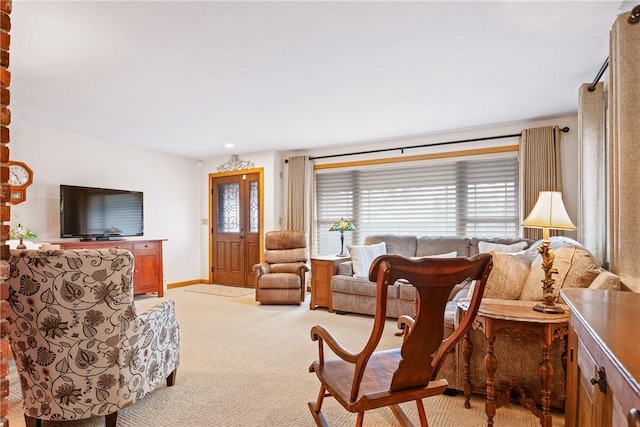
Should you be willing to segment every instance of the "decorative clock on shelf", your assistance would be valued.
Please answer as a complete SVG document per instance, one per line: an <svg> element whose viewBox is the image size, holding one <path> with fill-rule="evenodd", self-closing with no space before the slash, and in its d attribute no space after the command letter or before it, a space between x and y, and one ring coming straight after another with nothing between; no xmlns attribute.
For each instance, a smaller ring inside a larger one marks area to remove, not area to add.
<svg viewBox="0 0 640 427"><path fill-rule="evenodd" d="M17 204L26 201L26 188L33 183L33 172L24 162L10 161L7 163L9 170L9 177L8 182L11 192L9 202L11 204Z"/></svg>

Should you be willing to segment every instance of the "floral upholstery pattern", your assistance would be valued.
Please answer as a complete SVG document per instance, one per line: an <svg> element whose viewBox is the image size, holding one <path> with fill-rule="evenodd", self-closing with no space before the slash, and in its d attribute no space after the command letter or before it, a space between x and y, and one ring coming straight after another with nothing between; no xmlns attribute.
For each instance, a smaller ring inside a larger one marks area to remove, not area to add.
<svg viewBox="0 0 640 427"><path fill-rule="evenodd" d="M166 301L158 304L145 313L137 314L133 296L133 256L129 251L118 249L37 251L25 250L11 251L9 289L9 305L10 343L20 378L25 416L45 420L73 420L112 414L142 398L166 379L177 369L179 362L179 329L175 316L174 301Z"/></svg>

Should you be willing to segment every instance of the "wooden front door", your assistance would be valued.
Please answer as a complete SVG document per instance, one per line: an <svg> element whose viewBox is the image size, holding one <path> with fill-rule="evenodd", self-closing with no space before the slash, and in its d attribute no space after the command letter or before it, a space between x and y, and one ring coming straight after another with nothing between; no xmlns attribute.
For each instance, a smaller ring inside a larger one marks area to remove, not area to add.
<svg viewBox="0 0 640 427"><path fill-rule="evenodd" d="M252 269L253 265L259 262L261 250L260 241L262 222L262 194L261 175L259 171L253 172L246 171L233 173L213 174L211 180L211 231L212 235L211 256L211 283L251 287L255 286L255 276Z"/></svg>

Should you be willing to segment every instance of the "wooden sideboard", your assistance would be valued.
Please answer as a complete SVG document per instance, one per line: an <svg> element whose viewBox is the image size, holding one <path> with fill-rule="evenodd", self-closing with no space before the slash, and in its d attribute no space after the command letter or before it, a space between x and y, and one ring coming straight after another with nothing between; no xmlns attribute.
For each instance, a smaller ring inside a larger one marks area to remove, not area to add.
<svg viewBox="0 0 640 427"><path fill-rule="evenodd" d="M135 295L147 293L158 293L158 297L163 297L164 291L164 283L162 245L163 240L121 240L119 241L87 241L55 242L62 249L104 249L113 248L130 250L134 257L134 270L133 283Z"/></svg>
<svg viewBox="0 0 640 427"><path fill-rule="evenodd" d="M640 294L631 292L594 290L588 289L566 289L561 292L571 311L567 358L567 394L565 410L565 427L613 427L632 426L640 405L640 341L638 337L640 321Z"/></svg>

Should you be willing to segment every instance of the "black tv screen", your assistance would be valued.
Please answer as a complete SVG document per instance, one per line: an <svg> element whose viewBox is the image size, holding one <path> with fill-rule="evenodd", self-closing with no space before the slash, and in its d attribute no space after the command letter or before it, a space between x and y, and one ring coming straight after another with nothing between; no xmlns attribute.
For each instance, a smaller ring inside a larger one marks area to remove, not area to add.
<svg viewBox="0 0 640 427"><path fill-rule="evenodd" d="M64 238L103 239L117 238L127 236L142 236L144 231L143 218L143 192L64 185L60 185L60 236Z"/></svg>

